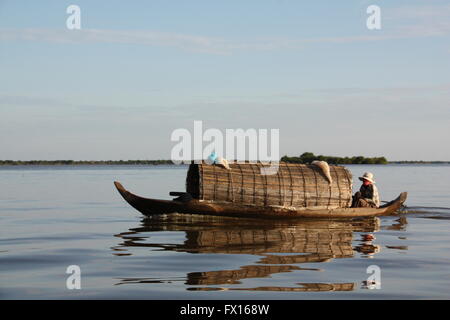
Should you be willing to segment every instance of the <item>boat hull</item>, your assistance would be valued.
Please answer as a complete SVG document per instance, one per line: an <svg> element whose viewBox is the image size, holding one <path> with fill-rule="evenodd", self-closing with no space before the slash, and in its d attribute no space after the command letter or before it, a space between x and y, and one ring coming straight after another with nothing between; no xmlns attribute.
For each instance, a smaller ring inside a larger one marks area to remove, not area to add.
<svg viewBox="0 0 450 320"><path fill-rule="evenodd" d="M398 211L406 200L407 196L406 192L401 193L396 199L378 208L338 208L332 209L290 208L277 206L259 207L234 203L219 203L204 201L200 201L195 199L187 202L144 198L134 194L125 189L119 182L113 182L121 195L130 205L143 214L147 216L158 214L180 213L222 216L241 217L274 218L342 218L391 215Z"/></svg>

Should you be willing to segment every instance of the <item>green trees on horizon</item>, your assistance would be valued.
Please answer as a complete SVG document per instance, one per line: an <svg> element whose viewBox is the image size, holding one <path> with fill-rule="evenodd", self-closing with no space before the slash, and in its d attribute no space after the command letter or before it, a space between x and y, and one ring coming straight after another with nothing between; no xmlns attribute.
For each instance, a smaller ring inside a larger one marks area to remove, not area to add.
<svg viewBox="0 0 450 320"><path fill-rule="evenodd" d="M170 160L79 160L31 160L27 161L5 160L0 160L0 165L149 165L170 164L174 163Z"/></svg>
<svg viewBox="0 0 450 320"><path fill-rule="evenodd" d="M304 152L301 156L295 157L283 156L281 159L282 162L307 164L315 160L325 161L331 164L387 164L388 162L385 157L377 157L367 158L362 156L344 157L317 155L317 156L310 152Z"/></svg>
<svg viewBox="0 0 450 320"><path fill-rule="evenodd" d="M15 160L0 160L0 166L3 165L152 165L173 164L172 160L99 160L31 160L27 161ZM361 156L347 157L326 156L322 155L315 155L310 152L305 152L299 156L295 156L291 157L286 155L281 158L281 162L308 164L315 160L325 161L331 164L387 164L388 162L385 157L375 157L369 158Z"/></svg>

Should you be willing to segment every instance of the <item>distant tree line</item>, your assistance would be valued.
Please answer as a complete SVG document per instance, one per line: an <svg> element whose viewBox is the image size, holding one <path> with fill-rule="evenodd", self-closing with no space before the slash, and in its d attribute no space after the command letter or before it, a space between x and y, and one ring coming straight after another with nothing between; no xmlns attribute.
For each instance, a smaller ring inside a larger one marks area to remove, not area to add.
<svg viewBox="0 0 450 320"><path fill-rule="evenodd" d="M80 160L82 161L74 160L31 160L27 161L5 160L0 160L0 165L152 165L173 164L172 160L104 160L100 161L92 160L93 161L85 160Z"/></svg>
<svg viewBox="0 0 450 320"><path fill-rule="evenodd" d="M310 152L306 152L297 157L282 156L281 160L282 162L295 163L306 164L310 163L315 160L325 161L331 164L387 164L388 162L385 157L373 157L369 158L361 156L347 157L326 156L322 155L317 155L317 156Z"/></svg>
<svg viewBox="0 0 450 320"><path fill-rule="evenodd" d="M331 164L386 164L390 163L395 164L446 164L450 163L449 161L389 161L389 163L385 157L374 157L370 158L361 156L347 157L342 157L318 155L317 156L310 152L306 152L301 155L292 157L284 156L281 159L282 162L308 164L315 160L325 161ZM0 166L9 165L171 165L173 164L172 160L91 160L31 160L27 161L15 160L0 160Z"/></svg>
<svg viewBox="0 0 450 320"><path fill-rule="evenodd" d="M397 164L450 164L450 161L427 161L419 160L411 161L403 160L401 161L391 161L388 163Z"/></svg>

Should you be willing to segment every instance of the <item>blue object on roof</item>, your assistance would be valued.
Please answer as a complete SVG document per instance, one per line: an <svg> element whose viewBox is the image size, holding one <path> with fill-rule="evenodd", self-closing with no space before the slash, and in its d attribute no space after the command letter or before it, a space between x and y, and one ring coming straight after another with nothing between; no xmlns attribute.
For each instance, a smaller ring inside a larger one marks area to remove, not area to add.
<svg viewBox="0 0 450 320"><path fill-rule="evenodd" d="M208 163L212 164L215 163L218 157L215 151L213 151L208 157Z"/></svg>

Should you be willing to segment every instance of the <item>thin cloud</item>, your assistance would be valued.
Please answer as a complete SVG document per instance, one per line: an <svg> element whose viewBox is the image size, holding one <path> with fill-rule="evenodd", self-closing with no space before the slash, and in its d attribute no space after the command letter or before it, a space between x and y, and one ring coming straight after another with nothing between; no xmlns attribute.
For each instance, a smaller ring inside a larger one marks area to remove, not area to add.
<svg viewBox="0 0 450 320"><path fill-rule="evenodd" d="M14 40L25 41L40 41L65 44L102 43L135 44L164 47L171 47L185 51L212 54L227 55L239 51L264 51L286 49L296 50L313 43L344 43L378 41L413 38L443 36L450 35L450 5L428 5L426 6L405 6L394 8L382 9L383 19L392 23L389 28L383 27L382 33L378 32L369 34L298 39L290 37L263 37L239 40L207 36L149 30L84 29L78 30L37 28L15 29L0 29L0 41Z"/></svg>
<svg viewBox="0 0 450 320"><path fill-rule="evenodd" d="M279 38L273 38L269 39L265 38L240 42L234 41L229 41L221 38L184 34L145 30L128 30L94 29L68 30L63 29L28 28L26 29L0 29L0 41L39 41L65 44L102 43L135 44L165 47L173 47L186 51L215 54L228 54L238 50L271 50L290 46L296 42L291 39Z"/></svg>
<svg viewBox="0 0 450 320"><path fill-rule="evenodd" d="M394 8L388 11L387 12L387 19L398 24L398 32L406 36L422 37L437 36L444 36L450 34L450 5L411 5Z"/></svg>
<svg viewBox="0 0 450 320"><path fill-rule="evenodd" d="M137 30L130 31L126 30L85 29L77 30L55 29L49 29L30 28L26 29L0 29L0 40L16 40L39 41L58 43L72 43L76 44L87 43L112 43L135 44L175 47L186 50L221 54L226 53L226 49L221 42L221 40L209 37L172 33L145 30L141 31Z"/></svg>
<svg viewBox="0 0 450 320"><path fill-rule="evenodd" d="M135 44L178 48L187 51L216 54L230 54L236 51L262 51L282 49L297 49L309 43L340 43L374 41L402 38L404 35L376 35L328 37L305 39L295 39L283 37L275 38L261 38L242 41L231 41L219 38L152 31L140 30L127 31L117 30L86 29L78 30L52 29L44 29L31 28L27 29L0 29L0 41L40 41L65 44L102 43Z"/></svg>
<svg viewBox="0 0 450 320"><path fill-rule="evenodd" d="M395 8L389 10L391 18L414 19L428 19L445 18L450 16L450 4L443 5L408 5Z"/></svg>

